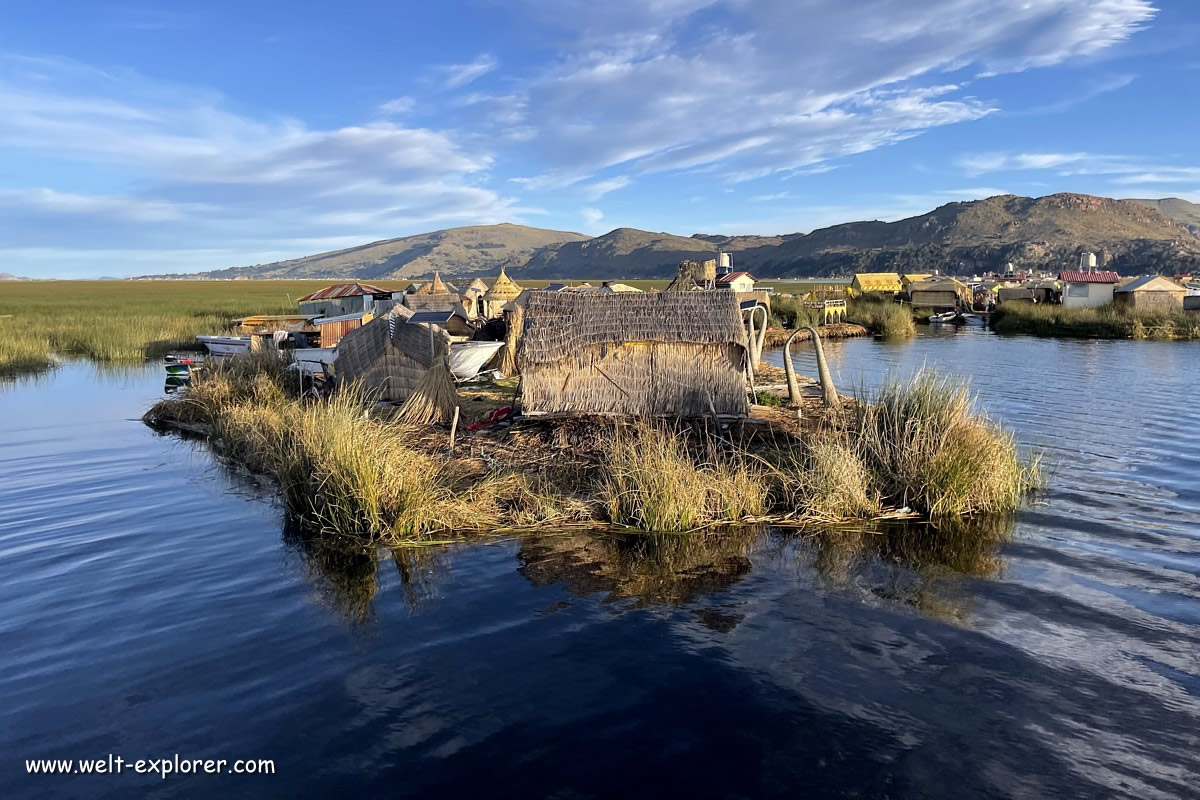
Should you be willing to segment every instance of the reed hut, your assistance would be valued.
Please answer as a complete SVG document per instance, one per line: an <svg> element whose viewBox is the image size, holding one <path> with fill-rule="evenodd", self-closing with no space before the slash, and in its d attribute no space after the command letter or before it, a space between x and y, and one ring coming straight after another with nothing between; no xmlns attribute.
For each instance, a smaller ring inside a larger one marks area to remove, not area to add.
<svg viewBox="0 0 1200 800"><path fill-rule="evenodd" d="M522 403L524 414L652 416L691 417L716 414L743 417L749 412L744 377L749 345L736 298L731 291L626 293L531 292L526 300L518 356L521 372Z"/></svg>
<svg viewBox="0 0 1200 800"><path fill-rule="evenodd" d="M500 317L505 305L514 300L521 294L522 288L508 277L502 266L500 272L493 284L483 296L484 312L485 316L489 318Z"/></svg>
<svg viewBox="0 0 1200 800"><path fill-rule="evenodd" d="M430 369L436 365L444 366L450 394L455 394L447 363L451 338L441 327L424 324L413 324L406 321L410 313L398 307L395 313L374 320L346 334L338 346L334 369L340 385L359 383L381 402L406 402L419 388Z"/></svg>
<svg viewBox="0 0 1200 800"><path fill-rule="evenodd" d="M417 288L409 293L410 296L445 295L458 294L455 289L440 278L440 273L435 272L433 280L417 285Z"/></svg>

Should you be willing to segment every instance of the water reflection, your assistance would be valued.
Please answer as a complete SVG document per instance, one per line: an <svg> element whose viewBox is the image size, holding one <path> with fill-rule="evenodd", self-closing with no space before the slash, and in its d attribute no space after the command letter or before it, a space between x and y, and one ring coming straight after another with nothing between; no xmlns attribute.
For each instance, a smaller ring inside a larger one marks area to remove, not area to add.
<svg viewBox="0 0 1200 800"><path fill-rule="evenodd" d="M1002 546L1012 533L1013 519L997 517L934 527L927 524L811 531L741 528L685 534L594 532L537 533L516 537L515 570L534 588L558 586L576 596L614 605L617 611L658 606L675 607L701 606L704 597L724 593L763 567L790 572L792 579L811 584L813 577L827 590L851 590L901 604L941 619L963 622L971 610L970 594L961 587L961 577L995 578L1003 572ZM304 573L321 603L354 623L368 622L376 596L391 582L384 575L394 567L403 606L413 613L444 599L449 569L456 555L475 547L492 546L494 540L464 541L455 545L391 548L347 542L304 532L293 524L284 531L284 541L301 558ZM708 627L725 632L735 629L742 617L699 607L693 609Z"/></svg>

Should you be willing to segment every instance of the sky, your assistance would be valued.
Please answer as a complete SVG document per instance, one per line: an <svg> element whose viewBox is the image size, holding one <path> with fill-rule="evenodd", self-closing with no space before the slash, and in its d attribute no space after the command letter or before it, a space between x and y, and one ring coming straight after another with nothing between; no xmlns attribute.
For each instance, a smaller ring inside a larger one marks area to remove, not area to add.
<svg viewBox="0 0 1200 800"><path fill-rule="evenodd" d="M1192 0L537 0L159 2L0 0L0 271L34 277L93 277L188 272L263 263L453 226L510 222L596 235L623 226L676 233L789 233L860 219L899 219L951 202L1007 193L1038 196L1066 190L1118 197L1181 197L1200 203L1200 3Z"/></svg>

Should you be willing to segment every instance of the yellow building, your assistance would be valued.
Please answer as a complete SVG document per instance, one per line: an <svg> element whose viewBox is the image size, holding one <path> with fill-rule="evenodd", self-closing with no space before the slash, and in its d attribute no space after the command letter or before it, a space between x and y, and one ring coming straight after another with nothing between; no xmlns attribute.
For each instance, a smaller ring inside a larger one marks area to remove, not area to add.
<svg viewBox="0 0 1200 800"><path fill-rule="evenodd" d="M899 275L895 273L856 273L853 278L850 289L852 295L857 296L872 293L876 293L893 295L903 290L904 286Z"/></svg>
<svg viewBox="0 0 1200 800"><path fill-rule="evenodd" d="M902 286L904 291L909 291L912 283L920 282L933 277L932 274L914 273L906 273L901 278Z"/></svg>

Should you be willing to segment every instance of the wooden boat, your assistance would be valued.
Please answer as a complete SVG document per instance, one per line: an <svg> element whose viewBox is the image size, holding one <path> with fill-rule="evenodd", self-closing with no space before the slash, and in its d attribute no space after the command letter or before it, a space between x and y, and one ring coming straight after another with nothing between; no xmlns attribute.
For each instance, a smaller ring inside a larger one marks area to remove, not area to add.
<svg viewBox="0 0 1200 800"><path fill-rule="evenodd" d="M192 370L197 370L202 369L202 366L197 364L166 364L165 369L168 376L190 376Z"/></svg>
<svg viewBox="0 0 1200 800"><path fill-rule="evenodd" d="M246 353L250 352L250 337L218 336L210 336L200 335L195 338L203 344L210 353L221 356L226 356Z"/></svg>

